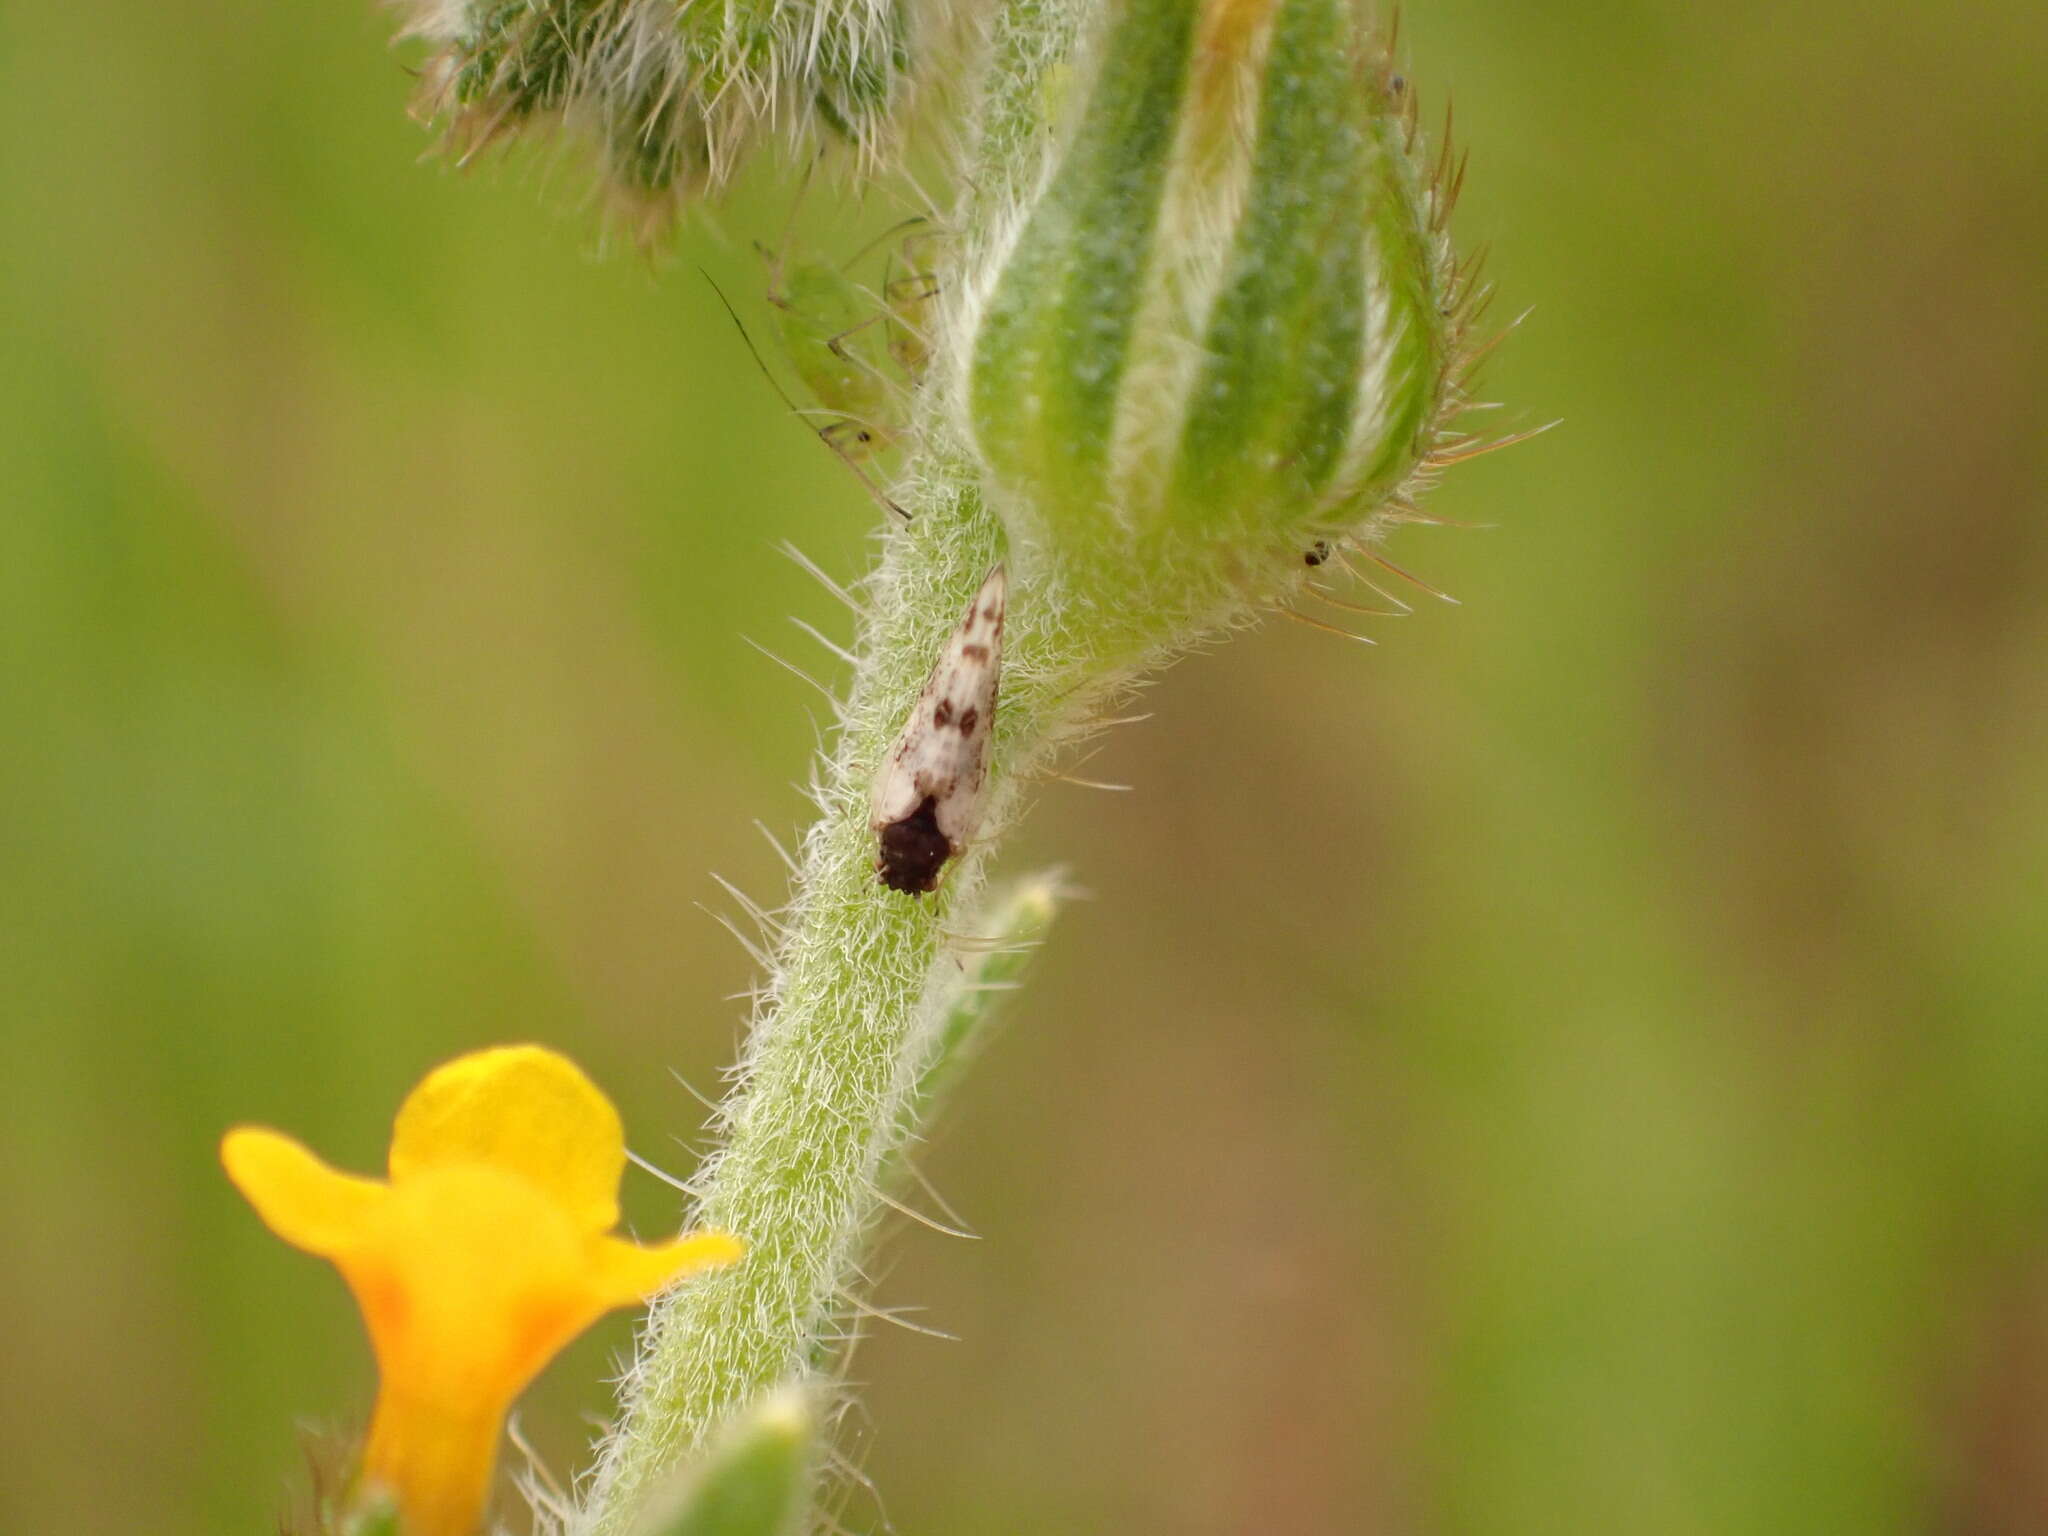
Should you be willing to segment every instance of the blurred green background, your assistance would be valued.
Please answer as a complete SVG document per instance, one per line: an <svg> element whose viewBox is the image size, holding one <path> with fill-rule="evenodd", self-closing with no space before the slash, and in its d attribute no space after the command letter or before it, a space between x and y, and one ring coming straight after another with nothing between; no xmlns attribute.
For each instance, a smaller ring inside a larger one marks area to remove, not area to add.
<svg viewBox="0 0 2048 1536"><path fill-rule="evenodd" d="M2048 199L2048 19L2034 0L1924 7L1414 2L1403 41L1431 111L1451 92L1474 163L1458 222L1527 323L1488 373L1492 395L1559 432L1453 473L1432 506L1492 531L1407 530L1391 553L1464 599L1374 627L1376 651L1284 623L1178 668L1091 769L1135 795L1053 788L1015 849L1015 868L1064 858L1089 889L922 1165L983 1241L897 1234L878 1290L961 1343L884 1330L859 1349L849 1448L899 1531L914 1533L2016 1532L2048 1530ZM753 821L793 834L821 704L740 637L802 653L791 613L843 636L844 614L773 548L787 537L841 576L861 568L873 509L767 390L695 264L761 314L753 238L780 230L791 186L758 180L658 266L597 250L577 171L525 154L461 175L421 161L402 63L367 0L27 0L0 9L0 1211L0 1530L85 1536L263 1531L301 1478L294 1421L361 1414L371 1373L340 1281L266 1235L216 1171L215 1137L240 1118L285 1126L345 1165L374 1166L396 1100L427 1066L463 1047L530 1036L565 1047L617 1096L640 1150L682 1168L740 1027L749 962L695 903L724 905L710 870L771 898L782 875ZM558 1362L527 1402L526 1429L553 1468L574 1469L630 1326L619 1319ZM671 1199L636 1173L629 1208L653 1232ZM880 1529L875 1499L856 1491L845 1524Z"/></svg>

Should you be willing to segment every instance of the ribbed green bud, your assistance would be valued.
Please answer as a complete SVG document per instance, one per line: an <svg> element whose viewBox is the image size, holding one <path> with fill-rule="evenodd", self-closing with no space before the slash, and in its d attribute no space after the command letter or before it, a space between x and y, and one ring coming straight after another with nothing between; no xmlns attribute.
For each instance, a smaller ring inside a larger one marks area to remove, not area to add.
<svg viewBox="0 0 2048 1536"><path fill-rule="evenodd" d="M1413 115L1382 38L1351 0L1118 0L1083 67L1085 81L1046 175L989 252L967 299L963 423L1013 535L1076 568L1117 561L1145 577L1265 591L1259 571L1297 570L1314 539L1351 534L1422 466L1445 413L1455 341L1449 253L1439 231L1442 196L1413 158Z"/></svg>
<svg viewBox="0 0 2048 1536"><path fill-rule="evenodd" d="M684 199L720 184L770 128L797 139L846 141L867 161L882 152L909 61L905 0L434 0L398 0L412 13L407 33L432 39L437 49L423 74L422 111L446 124L450 144L460 156L535 125L565 122L595 144L607 191L643 234L657 233Z"/></svg>

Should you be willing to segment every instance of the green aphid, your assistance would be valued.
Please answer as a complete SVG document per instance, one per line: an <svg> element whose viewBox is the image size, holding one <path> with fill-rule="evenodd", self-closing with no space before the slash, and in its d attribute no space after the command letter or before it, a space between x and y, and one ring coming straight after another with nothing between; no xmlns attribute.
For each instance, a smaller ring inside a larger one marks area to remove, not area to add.
<svg viewBox="0 0 2048 1536"><path fill-rule="evenodd" d="M805 256L771 256L769 300L782 346L800 379L826 418L818 431L830 446L850 459L863 459L891 446L900 430L905 390L889 354L889 311L876 295L831 263Z"/></svg>

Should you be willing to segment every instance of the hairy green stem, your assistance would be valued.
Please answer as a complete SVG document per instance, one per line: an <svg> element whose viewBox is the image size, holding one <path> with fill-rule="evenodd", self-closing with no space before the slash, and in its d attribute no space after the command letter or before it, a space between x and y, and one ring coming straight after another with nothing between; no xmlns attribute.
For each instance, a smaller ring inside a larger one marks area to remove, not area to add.
<svg viewBox="0 0 2048 1536"><path fill-rule="evenodd" d="M978 107L972 173L966 178L967 224L976 227L1012 204L1041 167L1056 109L1053 97L1089 7L1084 0L1006 0L994 16L982 99Z"/></svg>
<svg viewBox="0 0 2048 1536"><path fill-rule="evenodd" d="M657 1308L627 1387L624 1421L604 1451L584 1527L595 1536L624 1536L645 1499L736 1408L797 1369L854 1279L858 1241L878 1210L877 1176L904 1132L919 1080L957 998L962 966L946 950L948 934L970 918L982 868L1017 799L1018 770L1042 759L1101 694L1084 683L1092 661L1039 622L1013 623L991 770L987 832L952 868L936 894L918 899L887 890L876 879L869 802L874 772L902 726L943 641L1001 548L998 526L973 494L940 493L919 504L916 522L898 533L866 590L868 609L839 745L820 786L821 816L806 839L785 933L735 1093L722 1113L724 1146L699 1176L697 1222L736 1233L750 1244L745 1262L686 1286Z"/></svg>
<svg viewBox="0 0 2048 1536"><path fill-rule="evenodd" d="M746 1261L685 1288L656 1307L624 1390L624 1419L605 1446L579 1527L590 1536L628 1536L644 1504L737 1408L812 1360L822 1326L856 1282L858 1244L880 1207L879 1179L927 1105L919 1090L959 999L962 968L946 951L946 933L970 912L995 842L1015 809L1020 778L1075 731L1104 690L1100 647L1055 622L1056 605L1013 607L991 758L985 830L928 898L896 894L877 882L869 806L873 779L968 599L1003 549L1000 527L935 425L910 482L915 521L893 531L881 565L865 586L857 669L819 795L821 815L806 838L790 910L738 1085L721 1113L724 1146L699 1174L699 1222L739 1234L751 1245ZM1069 50L1090 0L1006 0L999 9L959 223L971 243L1041 161L1048 82Z"/></svg>

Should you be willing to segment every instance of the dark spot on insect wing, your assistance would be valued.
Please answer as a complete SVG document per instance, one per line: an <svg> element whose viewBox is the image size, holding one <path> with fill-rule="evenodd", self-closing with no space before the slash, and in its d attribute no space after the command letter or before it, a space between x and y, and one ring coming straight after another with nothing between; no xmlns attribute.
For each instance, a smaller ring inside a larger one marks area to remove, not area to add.
<svg viewBox="0 0 2048 1536"><path fill-rule="evenodd" d="M935 890L941 868L954 852L952 844L936 823L935 800L927 795L911 813L880 829L876 868L882 883L892 890L915 896Z"/></svg>
<svg viewBox="0 0 2048 1536"><path fill-rule="evenodd" d="M970 707L962 713L959 720L958 729L961 735L968 736L973 734L979 722L979 714L975 708Z"/></svg>
<svg viewBox="0 0 2048 1536"><path fill-rule="evenodd" d="M968 659L980 663L990 660L990 650L986 645L968 644L961 647L961 654Z"/></svg>
<svg viewBox="0 0 2048 1536"><path fill-rule="evenodd" d="M936 706L933 713L933 722L935 726L943 727L949 724L953 717L953 707L951 701L947 699L941 699Z"/></svg>

